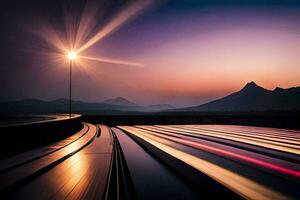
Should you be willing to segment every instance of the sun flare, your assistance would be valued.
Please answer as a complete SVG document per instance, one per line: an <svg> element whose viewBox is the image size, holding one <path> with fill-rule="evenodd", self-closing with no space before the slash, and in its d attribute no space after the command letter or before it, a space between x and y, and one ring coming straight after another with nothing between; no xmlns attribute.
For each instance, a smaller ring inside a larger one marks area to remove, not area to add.
<svg viewBox="0 0 300 200"><path fill-rule="evenodd" d="M68 52L67 56L69 60L75 60L77 57L77 53L73 51L69 51L71 52Z"/></svg>

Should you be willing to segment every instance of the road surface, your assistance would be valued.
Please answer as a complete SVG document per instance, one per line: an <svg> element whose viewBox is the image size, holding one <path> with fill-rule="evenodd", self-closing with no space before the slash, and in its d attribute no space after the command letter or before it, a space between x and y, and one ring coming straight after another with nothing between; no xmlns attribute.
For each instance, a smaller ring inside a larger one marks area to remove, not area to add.
<svg viewBox="0 0 300 200"><path fill-rule="evenodd" d="M299 189L300 177L299 152L300 146L299 147L300 136L298 131L239 126L201 125L194 125L178 126L169 126L120 126L119 128L134 136L146 141L157 148L191 166L215 180L245 198L250 199L299 199L300 195Z"/></svg>
<svg viewBox="0 0 300 200"><path fill-rule="evenodd" d="M227 125L180 125L126 126L108 127L104 125L84 123L83 128L73 135L61 141L0 160L0 199L162 199L282 199L300 199L300 132L293 130Z"/></svg>

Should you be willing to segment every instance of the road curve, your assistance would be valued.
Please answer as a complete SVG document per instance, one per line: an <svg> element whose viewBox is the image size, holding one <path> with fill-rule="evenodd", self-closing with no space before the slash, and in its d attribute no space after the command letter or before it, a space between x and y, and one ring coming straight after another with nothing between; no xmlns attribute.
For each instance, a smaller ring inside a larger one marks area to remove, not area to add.
<svg viewBox="0 0 300 200"><path fill-rule="evenodd" d="M257 127L225 125L168 125L126 126L110 127L85 123L82 129L73 135L55 143L0 160L0 199L103 199L107 200L122 199L140 199L144 200L153 199L256 199L300 199L300 157L299 153L300 131Z"/></svg>

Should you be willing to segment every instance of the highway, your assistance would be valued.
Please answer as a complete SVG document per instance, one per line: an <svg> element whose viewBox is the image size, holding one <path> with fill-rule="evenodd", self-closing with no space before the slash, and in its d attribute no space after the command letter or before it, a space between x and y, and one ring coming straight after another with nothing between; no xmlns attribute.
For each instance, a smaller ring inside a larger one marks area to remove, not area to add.
<svg viewBox="0 0 300 200"><path fill-rule="evenodd" d="M0 199L146 199L267 199L300 199L300 131L257 127L229 125L168 125L126 126L109 127L104 125L98 124L83 123L82 129L76 133L58 142L12 156L0 159Z"/></svg>
<svg viewBox="0 0 300 200"><path fill-rule="evenodd" d="M299 199L300 195L299 188L300 184L299 145L299 132L295 131L275 129L240 126L200 125L191 125L179 126L171 125L169 126L120 126L119 128L134 136L146 141L157 148L191 166L238 194L247 199Z"/></svg>

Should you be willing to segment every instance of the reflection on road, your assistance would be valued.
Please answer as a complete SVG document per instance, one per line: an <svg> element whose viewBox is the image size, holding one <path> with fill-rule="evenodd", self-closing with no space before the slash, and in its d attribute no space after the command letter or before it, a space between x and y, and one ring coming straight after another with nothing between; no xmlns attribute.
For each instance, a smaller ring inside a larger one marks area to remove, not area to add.
<svg viewBox="0 0 300 200"><path fill-rule="evenodd" d="M293 153L298 159L299 147L298 145L299 133L295 132L280 130L266 129L266 137L263 133L264 129L250 127L226 126L209 126L192 125L188 126L137 126L133 127L127 126L120 126L121 129L140 138L163 151L206 174L217 181L244 197L250 199L290 199L299 195L297 188L300 182L300 169L299 164L290 162L280 158L277 154L286 153ZM270 148L273 156L263 154L250 150L257 148ZM206 140L202 136L213 138L219 138L218 142L210 140ZM234 145L230 145L232 141L240 143L240 149ZM246 145L253 145L248 150L244 145ZM265 180L260 180L262 176ZM290 189L285 189L290 186Z"/></svg>

